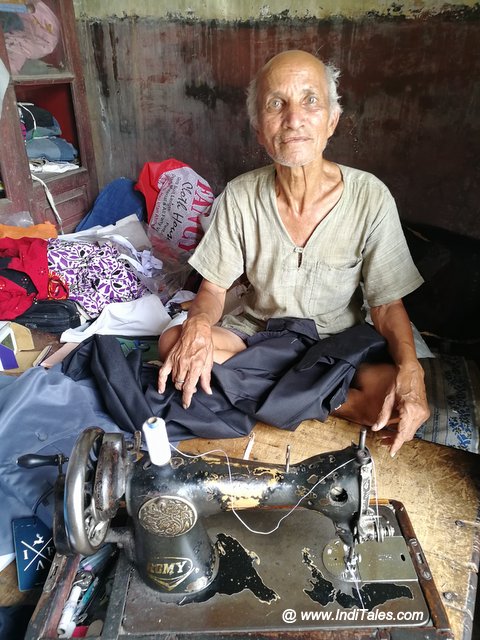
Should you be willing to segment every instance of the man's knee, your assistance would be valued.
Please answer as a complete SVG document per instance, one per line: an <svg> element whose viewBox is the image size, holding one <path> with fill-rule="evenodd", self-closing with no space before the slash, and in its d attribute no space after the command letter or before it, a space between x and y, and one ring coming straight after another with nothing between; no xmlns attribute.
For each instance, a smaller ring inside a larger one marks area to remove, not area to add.
<svg viewBox="0 0 480 640"><path fill-rule="evenodd" d="M396 370L394 364L384 363L373 364L367 363L362 363L358 369L351 383L351 387L360 391L367 397L375 398L380 397L384 398L387 391L395 381L396 375Z"/></svg>
<svg viewBox="0 0 480 640"><path fill-rule="evenodd" d="M370 427L375 423L382 408L386 396L395 380L395 366L387 363L375 364L364 363L360 366L353 379L345 402L332 414Z"/></svg>
<svg viewBox="0 0 480 640"><path fill-rule="evenodd" d="M245 342L238 335L226 328L218 326L212 327L212 339L214 346L214 361L220 364L224 362L237 353L238 353L246 348Z"/></svg>
<svg viewBox="0 0 480 640"><path fill-rule="evenodd" d="M212 339L214 350L214 361L217 363L222 363L237 353L246 348L244 341L237 335L231 331L222 327L214 326L212 329ZM170 351L179 339L181 334L182 325L178 324L166 329L159 338L158 347L160 360L164 360Z"/></svg>
<svg viewBox="0 0 480 640"><path fill-rule="evenodd" d="M366 426L372 426L375 422L379 412L379 407L372 405L361 391L350 387L344 403L331 413L332 415Z"/></svg>

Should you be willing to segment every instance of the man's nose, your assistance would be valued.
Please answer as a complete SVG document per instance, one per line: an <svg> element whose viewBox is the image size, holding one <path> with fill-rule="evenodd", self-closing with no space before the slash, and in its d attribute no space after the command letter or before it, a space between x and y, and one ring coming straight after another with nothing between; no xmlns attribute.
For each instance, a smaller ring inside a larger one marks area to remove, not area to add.
<svg viewBox="0 0 480 640"><path fill-rule="evenodd" d="M284 122L287 127L292 128L297 128L302 125L304 118L304 112L301 105L293 103L287 105L284 111Z"/></svg>

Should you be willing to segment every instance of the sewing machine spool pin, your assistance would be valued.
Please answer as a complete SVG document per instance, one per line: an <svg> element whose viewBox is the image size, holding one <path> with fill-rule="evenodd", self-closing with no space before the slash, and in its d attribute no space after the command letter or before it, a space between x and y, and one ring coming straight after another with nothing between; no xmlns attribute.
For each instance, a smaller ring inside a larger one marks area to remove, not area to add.
<svg viewBox="0 0 480 640"><path fill-rule="evenodd" d="M360 433L359 444L358 446L360 451L365 451L366 447L366 438L367 432L366 428L362 428Z"/></svg>
<svg viewBox="0 0 480 640"><path fill-rule="evenodd" d="M291 447L289 443L286 448L286 454L285 469L286 473L288 473L290 469L290 463L291 451Z"/></svg>

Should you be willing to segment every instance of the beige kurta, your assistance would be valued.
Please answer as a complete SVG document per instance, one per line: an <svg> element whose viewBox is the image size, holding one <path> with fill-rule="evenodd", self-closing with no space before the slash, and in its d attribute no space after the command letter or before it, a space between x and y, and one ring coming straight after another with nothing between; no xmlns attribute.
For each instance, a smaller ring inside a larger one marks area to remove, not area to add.
<svg viewBox="0 0 480 640"><path fill-rule="evenodd" d="M246 275L251 285L245 300L245 313L238 317L226 316L221 324L252 334L263 329L268 318L287 316L314 319L320 336L336 333L363 321L361 283L368 306L377 306L401 298L416 289L423 281L411 258L400 223L394 199L385 185L371 174L340 165L344 183L341 199L316 228L304 247L298 247L291 239L278 213L275 191L275 168L268 166L242 175L230 182L215 202L211 225L189 262L204 278L221 287L228 288L242 274Z"/></svg>

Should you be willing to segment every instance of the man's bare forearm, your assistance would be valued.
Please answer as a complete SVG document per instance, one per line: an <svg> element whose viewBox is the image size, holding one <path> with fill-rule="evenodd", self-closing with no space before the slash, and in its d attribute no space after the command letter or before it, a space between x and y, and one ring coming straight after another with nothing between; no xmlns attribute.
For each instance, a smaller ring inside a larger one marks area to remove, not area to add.
<svg viewBox="0 0 480 640"><path fill-rule="evenodd" d="M430 412L426 396L423 368L417 358L411 324L401 299L386 305L372 308L372 319L376 328L387 341L390 353L397 367L395 383L386 395L382 408L372 429L378 431L386 426L396 410L398 415L397 432L390 447L390 452L393 457L401 447L403 443L413 438L418 428L428 417Z"/></svg>
<svg viewBox="0 0 480 640"><path fill-rule="evenodd" d="M412 329L408 315L401 300L397 300L389 304L371 308L371 314L372 320L377 331L386 339L390 354L396 365L400 367L416 366L419 364L417 359Z"/></svg>
<svg viewBox="0 0 480 640"><path fill-rule="evenodd" d="M219 321L222 316L225 302L226 290L211 283L204 280L201 285L196 296L188 310L188 320L194 319L203 320L211 326L215 325Z"/></svg>

